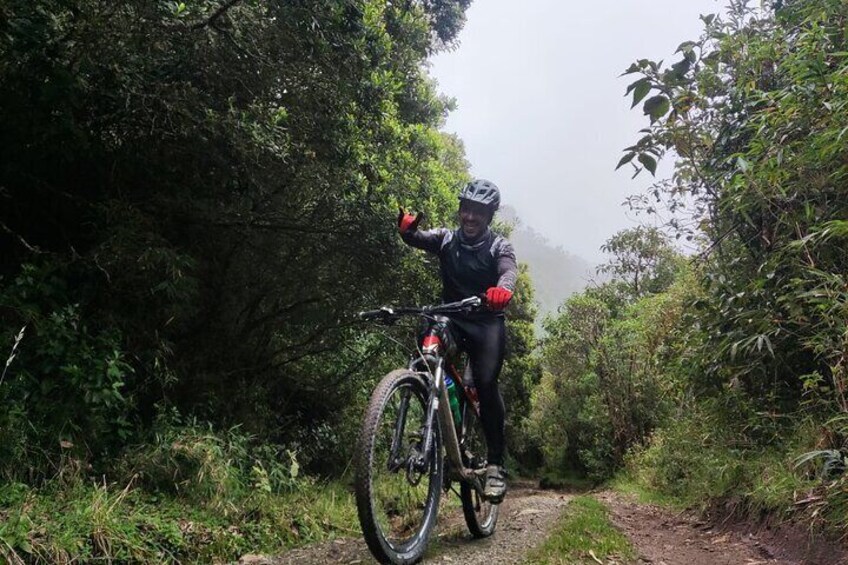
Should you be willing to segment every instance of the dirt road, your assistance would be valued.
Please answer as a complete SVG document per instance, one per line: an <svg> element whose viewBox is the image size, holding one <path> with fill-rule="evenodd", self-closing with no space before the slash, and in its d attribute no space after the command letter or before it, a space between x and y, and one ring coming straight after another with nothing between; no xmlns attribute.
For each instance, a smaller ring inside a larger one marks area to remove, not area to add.
<svg viewBox="0 0 848 565"><path fill-rule="evenodd" d="M570 499L570 495L553 491L542 491L526 485L519 485L512 488L502 507L496 533L488 539L475 540L468 534L460 509L440 516L438 530L430 544L424 563L454 563L466 565L520 563L528 549L539 543L545 536ZM314 565L336 563L373 563L372 559L362 539L340 539L295 550L273 559L243 560L244 564L257 565Z"/></svg>
<svg viewBox="0 0 848 565"><path fill-rule="evenodd" d="M830 547L823 553L811 555L799 540L789 541L785 533L764 531L754 534L739 528L717 528L705 523L692 514L675 512L650 505L639 504L626 496L611 492L602 492L594 495L608 506L613 524L628 536L638 557L627 564L682 565L835 565L844 562L838 550ZM529 563L526 555L546 538L557 519L567 507L572 495L562 492L536 489L527 483L513 488L503 504L497 531L492 537L481 540L473 540L468 534L460 510L444 513L423 563L452 563L466 565L484 565ZM239 562L243 565L308 565L372 563L372 559L363 541L355 538L343 538L295 550L277 557L246 556ZM588 555L577 563L601 563L605 565L626 565L619 560L600 561ZM555 563L571 563L564 559Z"/></svg>
<svg viewBox="0 0 848 565"><path fill-rule="evenodd" d="M669 565L834 565L848 564L848 556L843 548L834 543L810 538L809 533L801 526L786 525L772 528L765 525L742 524L723 521L717 524L704 521L692 512L675 512L652 505L638 503L632 498L615 492L604 492L594 495L610 509L610 517L613 524L629 538L639 557L635 562L640 564Z"/></svg>

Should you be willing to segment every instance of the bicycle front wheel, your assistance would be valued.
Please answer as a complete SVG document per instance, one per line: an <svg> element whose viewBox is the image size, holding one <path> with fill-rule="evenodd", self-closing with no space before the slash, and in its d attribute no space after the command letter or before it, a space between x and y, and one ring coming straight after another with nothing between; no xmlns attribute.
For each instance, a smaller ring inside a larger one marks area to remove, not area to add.
<svg viewBox="0 0 848 565"><path fill-rule="evenodd" d="M436 522L442 482L442 457L438 427L434 426L434 435L429 455L422 453L426 418L428 391L426 384L419 376L409 370L396 370L385 376L374 392L367 410L356 450L355 489L358 514L365 540L374 557L382 563L405 564L418 562L423 555L431 533Z"/></svg>
<svg viewBox="0 0 848 565"><path fill-rule="evenodd" d="M488 537L494 532L499 514L499 505L491 503L484 498L477 488L468 481L462 481L460 488L460 495L465 520L471 534L477 538ZM487 451L486 442L481 423L475 411L466 403L464 410L462 452L464 464L475 472L483 485L485 477Z"/></svg>

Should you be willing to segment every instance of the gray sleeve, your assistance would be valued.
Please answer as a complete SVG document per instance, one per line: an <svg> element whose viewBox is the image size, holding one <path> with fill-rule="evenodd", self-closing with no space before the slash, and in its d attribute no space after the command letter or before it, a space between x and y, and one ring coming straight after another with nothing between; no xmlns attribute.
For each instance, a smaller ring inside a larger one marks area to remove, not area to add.
<svg viewBox="0 0 848 565"><path fill-rule="evenodd" d="M493 246L493 254L497 261L498 275L498 286L514 292L517 281L518 275L518 268L514 248L506 239L499 237Z"/></svg>
<svg viewBox="0 0 848 565"><path fill-rule="evenodd" d="M424 231L416 230L400 234L402 239L407 244L413 247L427 251L431 253L438 254L441 248L442 243L445 237L450 231L445 228L436 228L436 229Z"/></svg>

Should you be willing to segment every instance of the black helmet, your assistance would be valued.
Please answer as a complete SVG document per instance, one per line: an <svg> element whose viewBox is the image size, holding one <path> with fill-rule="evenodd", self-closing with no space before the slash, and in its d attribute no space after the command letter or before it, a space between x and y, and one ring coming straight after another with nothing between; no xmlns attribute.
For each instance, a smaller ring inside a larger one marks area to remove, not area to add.
<svg viewBox="0 0 848 565"><path fill-rule="evenodd" d="M490 207L493 212L498 210L500 203L500 192L497 186L490 181L483 179L475 179L467 184L460 193L459 197L460 201L465 200L476 202Z"/></svg>

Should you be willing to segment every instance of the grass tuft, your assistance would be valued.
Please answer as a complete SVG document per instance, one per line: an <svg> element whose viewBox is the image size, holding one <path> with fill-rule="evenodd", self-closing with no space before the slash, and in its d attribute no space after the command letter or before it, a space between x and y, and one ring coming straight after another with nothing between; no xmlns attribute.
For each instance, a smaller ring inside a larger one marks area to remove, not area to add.
<svg viewBox="0 0 848 565"><path fill-rule="evenodd" d="M21 563L66 563L96 561L176 563L206 563L217 560L234 561L247 552L280 553L289 548L336 537L360 535L352 496L344 485L336 483L324 484L313 482L306 488L293 492L230 499L226 503L226 509L201 505L192 500L169 494L152 494L135 487L81 483L73 486L51 483L37 489L20 484L0 486L0 562Z"/></svg>
<svg viewBox="0 0 848 565"><path fill-rule="evenodd" d="M591 496L578 496L573 499L545 542L528 556L527 564L572 564L595 563L609 559L624 560L633 558L634 552L627 538L613 526L608 517L608 511L605 505Z"/></svg>
<svg viewBox="0 0 848 565"><path fill-rule="evenodd" d="M214 561L234 561L247 552L280 553L289 548L334 537L360 535L353 498L348 488L340 483L322 483L301 474L294 452L255 444L237 429L218 431L192 422L180 425L166 425L152 442L130 449L117 459L115 476L94 481L84 475L81 463L68 460L54 479L35 486L14 482L0 483L0 563L64 563L83 562L206 563Z"/></svg>

